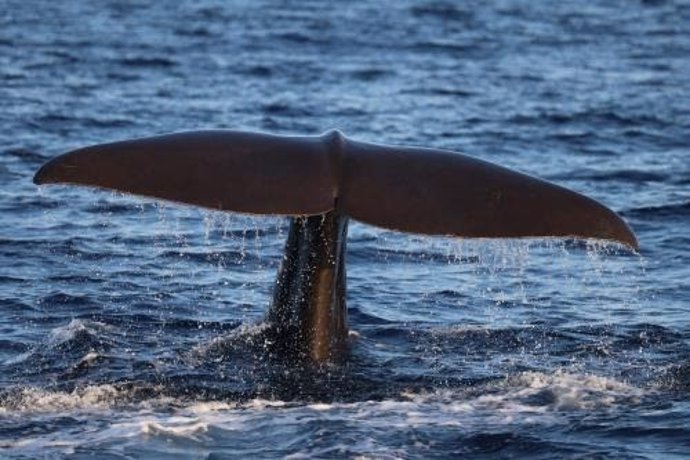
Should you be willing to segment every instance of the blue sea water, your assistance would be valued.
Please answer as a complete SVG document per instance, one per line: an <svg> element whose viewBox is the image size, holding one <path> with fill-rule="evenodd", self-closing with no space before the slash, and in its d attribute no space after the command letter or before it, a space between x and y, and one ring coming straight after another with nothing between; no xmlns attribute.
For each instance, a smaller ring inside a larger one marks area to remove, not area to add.
<svg viewBox="0 0 690 460"><path fill-rule="evenodd" d="M241 1L0 1L0 409L0 457L17 458L355 458L529 457L534 458L666 458L690 456L690 5L686 0L555 2L545 0L345 2L275 0ZM203 127L315 135L334 127L359 140L452 149L539 176L594 197L621 213L637 233L641 247L639 255L599 244L567 241L475 241L407 235L353 223L348 243L348 297L353 344L344 365L293 368L271 360L251 339L261 328L287 230L285 220L216 213L100 191L32 185L32 173L49 158L80 145Z"/></svg>

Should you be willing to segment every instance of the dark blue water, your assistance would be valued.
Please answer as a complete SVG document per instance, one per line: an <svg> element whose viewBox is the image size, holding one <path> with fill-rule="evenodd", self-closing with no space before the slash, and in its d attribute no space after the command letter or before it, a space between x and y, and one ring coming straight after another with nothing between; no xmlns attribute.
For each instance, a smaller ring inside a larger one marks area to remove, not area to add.
<svg viewBox="0 0 690 460"><path fill-rule="evenodd" d="M0 452L1 457L195 458L338 457L382 458L507 457L664 458L690 456L690 5L687 1L465 1L330 2L308 1L0 1ZM93 143L202 127L311 135L337 127L355 139L457 150L545 178L597 198L623 215L640 237L641 255L593 244L553 241L474 241L416 237L353 223L348 244L350 323L356 333L346 365L293 369L270 359L257 339L288 227L282 219L220 214L85 189L34 187L30 177L44 161L68 149Z"/></svg>

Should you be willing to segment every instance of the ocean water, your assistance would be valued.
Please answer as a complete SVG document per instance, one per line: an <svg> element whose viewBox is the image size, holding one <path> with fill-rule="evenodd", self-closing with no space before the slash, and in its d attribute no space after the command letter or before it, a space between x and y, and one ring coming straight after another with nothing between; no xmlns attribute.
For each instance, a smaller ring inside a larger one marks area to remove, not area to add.
<svg viewBox="0 0 690 460"><path fill-rule="evenodd" d="M450 457L611 458L669 458L690 456L690 16L687 0L556 2L544 0L347 2L297 1L32 1L0 0L0 443L0 458L446 458ZM292 368L271 359L255 340L268 304L287 229L286 220L217 213L95 190L33 186L31 176L49 158L80 145L203 127L314 135L336 127L355 139L457 150L550 180L600 200L624 216L640 238L640 254L594 243L554 240L464 240L407 235L353 223L348 244L348 299L353 337L348 358L343 365Z"/></svg>

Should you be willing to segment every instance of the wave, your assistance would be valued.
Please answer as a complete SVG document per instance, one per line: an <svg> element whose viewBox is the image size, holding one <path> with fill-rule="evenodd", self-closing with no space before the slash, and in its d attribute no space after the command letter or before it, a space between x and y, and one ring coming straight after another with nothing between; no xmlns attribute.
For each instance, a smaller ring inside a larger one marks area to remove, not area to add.
<svg viewBox="0 0 690 460"><path fill-rule="evenodd" d="M110 348L109 341L105 338L108 332L111 328L106 324L94 321L77 319L73 319L66 325L54 328L50 332L47 337L46 344L49 349L57 349L63 352L70 350L76 350L89 352L96 349L103 350Z"/></svg>
<svg viewBox="0 0 690 460"><path fill-rule="evenodd" d="M288 31L277 35L277 38L283 41L296 44L311 44L327 46L330 45L331 41L327 35L310 35L297 31Z"/></svg>
<svg viewBox="0 0 690 460"><path fill-rule="evenodd" d="M657 219L680 218L686 219L686 218L690 217L690 202L685 202L681 203L678 203L655 206L648 206L629 209L622 212L621 214L626 217L630 217L642 219Z"/></svg>
<svg viewBox="0 0 690 460"><path fill-rule="evenodd" d="M107 409L123 405L144 404L148 406L162 405L164 409L177 408L199 414L238 409L262 411L273 407L302 408L322 413L337 410L351 410L364 416L362 412L377 411L405 412L414 407L425 410L429 417L447 416L455 418L461 413L489 411L497 416L508 413L537 413L602 410L616 406L638 404L653 392L610 377L558 369L550 373L531 371L523 372L464 388L412 392L404 390L395 398L349 402L308 402L275 400L258 398L245 401L223 401L198 399L189 394L174 399L163 385L153 385L146 383L108 384L91 384L68 390L33 387L13 388L0 395L0 412L62 412L76 410Z"/></svg>
<svg viewBox="0 0 690 460"><path fill-rule="evenodd" d="M411 47L413 51L424 53L447 53L471 56L485 51L481 45L481 42L467 43L463 44L456 41L432 40L426 40L413 43Z"/></svg>
<svg viewBox="0 0 690 460"><path fill-rule="evenodd" d="M19 159L28 161L32 163L46 160L46 157L42 154L36 151L30 149L24 148L11 148L9 149L3 150L3 155L5 155Z"/></svg>
<svg viewBox="0 0 690 460"><path fill-rule="evenodd" d="M454 87L449 85L448 86L434 87L427 86L400 91L404 94L422 95L443 96L449 96L461 98L466 98L476 96L478 93L465 88ZM476 117L471 117L463 120L465 125L474 125L483 123L488 121L487 119Z"/></svg>
<svg viewBox="0 0 690 460"><path fill-rule="evenodd" d="M187 24L176 27L173 31L174 34L183 37L204 38L208 38L220 35L216 32L213 32L211 28L198 24L194 24L188 25Z"/></svg>
<svg viewBox="0 0 690 460"><path fill-rule="evenodd" d="M381 68L373 67L368 68L364 68L352 70L349 74L353 79L368 82L370 82L395 75L393 71Z"/></svg>
<svg viewBox="0 0 690 460"><path fill-rule="evenodd" d="M89 320L74 319L65 325L54 328L48 333L41 343L11 358L4 363L11 368L11 374L20 374L25 378L33 375L44 381L46 375L60 375L61 379L76 377L83 374L88 368L105 360L105 354L113 347L114 343L110 337L110 327L102 323Z"/></svg>
<svg viewBox="0 0 690 460"><path fill-rule="evenodd" d="M428 2L430 3L411 7L410 11L413 16L420 18L428 17L440 19L444 21L456 21L469 22L474 19L474 12L469 10L461 9L451 3L443 2Z"/></svg>
<svg viewBox="0 0 690 460"><path fill-rule="evenodd" d="M647 353L663 353L672 350L677 352L684 349L683 335L677 331L654 324L642 323L624 326L602 325L590 325L556 329L540 326L501 328L470 327L464 326L434 327L426 331L417 331L416 334L432 347L437 346L454 349L458 355L469 356L480 350L493 353L498 351L502 352L538 350L537 354L544 353L556 356L578 356L582 358L590 356L606 356L610 357L614 354L643 350Z"/></svg>
<svg viewBox="0 0 690 460"><path fill-rule="evenodd" d="M168 68L177 65L177 61L169 58L159 57L148 57L141 56L137 57L131 57L120 59L116 62L126 67L145 68Z"/></svg>
<svg viewBox="0 0 690 460"><path fill-rule="evenodd" d="M38 413L55 412L63 414L76 411L91 411L98 410L102 411L124 406L134 406L138 403L149 407L158 405L162 407L169 406L175 402L173 398L165 396L162 392L162 387L143 384L138 385L92 384L69 390L65 390L34 387L20 387L8 390L0 395L0 413ZM157 394L153 398L148 398L142 403L142 394Z"/></svg>
<svg viewBox="0 0 690 460"><path fill-rule="evenodd" d="M661 182L665 182L669 180L670 176L664 173L651 171L646 171L631 169L623 169L619 170L598 171L594 170L578 170L561 174L548 176L552 180L582 180L600 182L610 182L614 181L636 183Z"/></svg>
<svg viewBox="0 0 690 460"><path fill-rule="evenodd" d="M380 325L389 324L392 322L390 321L370 313L365 312L361 309L351 305L348 309L348 316L353 324L360 325Z"/></svg>
<svg viewBox="0 0 690 460"><path fill-rule="evenodd" d="M122 128L131 126L135 123L129 119L121 117L111 117L103 116L93 117L73 116L60 113L49 113L37 117L26 122L32 127L42 129L57 127L72 126L86 126L94 128ZM46 158L40 157L44 160Z"/></svg>
<svg viewBox="0 0 690 460"><path fill-rule="evenodd" d="M388 249L380 247L363 246L354 247L348 248L348 259L352 261L359 260L371 262L375 261L384 262L388 264L399 263L409 263L422 261L426 263L433 262L448 264L449 263L475 264L481 261L480 256L458 254L459 250L455 253L450 251L446 253L432 252L429 247L424 250L404 250Z"/></svg>
<svg viewBox="0 0 690 460"><path fill-rule="evenodd" d="M655 115L627 113L623 114L617 111L611 110L589 110L566 113L554 112L546 112L531 114L522 114L514 115L507 119L508 122L520 125L532 126L544 123L555 125L584 124L584 126L602 126L611 125L622 128L634 126L643 126L647 128L652 126L660 128L671 126L672 122L666 120Z"/></svg>
<svg viewBox="0 0 690 460"><path fill-rule="evenodd" d="M276 115L290 117L310 117L316 115L312 110L302 107L298 107L291 105L287 103L279 102L274 102L262 106L261 109L263 112L269 115Z"/></svg>
<svg viewBox="0 0 690 460"><path fill-rule="evenodd" d="M624 404L638 404L645 395L645 391L613 378L588 374L576 374L561 369L553 373L547 374L539 372L525 372L508 378L505 383L508 388L509 400L519 401L529 407L538 408L549 411L600 410L606 407Z"/></svg>
<svg viewBox="0 0 690 460"><path fill-rule="evenodd" d="M106 314L106 313L90 315L90 318L98 324L105 324L109 327L134 328L144 329L149 326L156 326L156 331L161 332L164 330L168 333L174 333L174 331L212 331L216 333L230 332L240 326L240 322L236 321L220 320L215 321L181 317L179 314L174 317L163 317L157 314L135 313L131 313L124 314Z"/></svg>
<svg viewBox="0 0 690 460"><path fill-rule="evenodd" d="M180 260L188 262L207 264L212 264L220 266L234 265L235 266L242 266L248 263L256 263L266 260L266 257L250 250L244 251L235 251L231 250L219 251L215 250L211 251L203 251L199 252L188 250L182 251L175 250L163 252L160 257L168 259Z"/></svg>
<svg viewBox="0 0 690 460"><path fill-rule="evenodd" d="M474 393L463 390L419 393L401 392L398 397L348 403L290 402L256 397L242 402L206 401L165 396L159 387L147 386L152 396L143 400L133 400L138 389L107 385L93 385L70 391L48 390L26 387L0 397L0 411L8 421L4 431L11 435L0 440L0 445L8 455L41 456L73 453L100 456L114 453L118 456L173 456L199 452L212 456L254 458L289 454L291 458L329 458L333 457L396 458L440 456L544 456L601 455L615 457L635 452L624 447L631 438L622 433L600 440L587 431L603 422L597 433L617 430L620 425L609 423L614 417L622 415L644 397L641 391L614 380L589 375L558 372L554 374L527 373L483 386L482 391ZM666 436L662 429L628 424L625 428L634 433ZM587 438L562 440L563 429L572 437L582 431ZM586 419L573 424L572 413L586 413ZM689 430L679 427L673 429L675 436L688 436Z"/></svg>
<svg viewBox="0 0 690 460"><path fill-rule="evenodd" d="M275 73L274 68L266 65L255 64L257 65L242 66L237 69L237 72L249 76L254 77L265 78L272 77Z"/></svg>
<svg viewBox="0 0 690 460"><path fill-rule="evenodd" d="M144 202L142 203L134 202L130 203L116 202L111 202L101 199L80 209L82 209L84 212L92 214L102 214L106 213L120 215L118 214L140 213L146 210L154 208L155 206L149 203Z"/></svg>
<svg viewBox="0 0 690 460"><path fill-rule="evenodd" d="M46 305L52 308L58 305L70 307L81 307L94 305L94 300L87 295L77 294L71 294L60 291L55 291L37 300L40 305ZM96 280L90 280L90 282L94 282Z"/></svg>

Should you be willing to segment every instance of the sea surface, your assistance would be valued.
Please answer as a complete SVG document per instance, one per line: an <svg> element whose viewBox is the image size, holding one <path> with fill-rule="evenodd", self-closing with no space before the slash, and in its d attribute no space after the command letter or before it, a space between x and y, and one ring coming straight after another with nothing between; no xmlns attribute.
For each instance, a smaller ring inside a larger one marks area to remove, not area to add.
<svg viewBox="0 0 690 460"><path fill-rule="evenodd" d="M344 2L275 0L87 1L0 0L0 457L5 458L573 458L690 458L690 3L686 0L496 1L356 0ZM174 131L208 128L316 135L334 127L359 140L456 150L550 180L600 200L625 217L640 239L640 253L601 243L557 240L468 240L414 236L352 222L348 244L348 298L353 341L345 364L292 367L270 358L252 338L260 334L287 230L286 219L218 213L91 189L32 185L32 176L42 163L60 153L84 145Z"/></svg>

